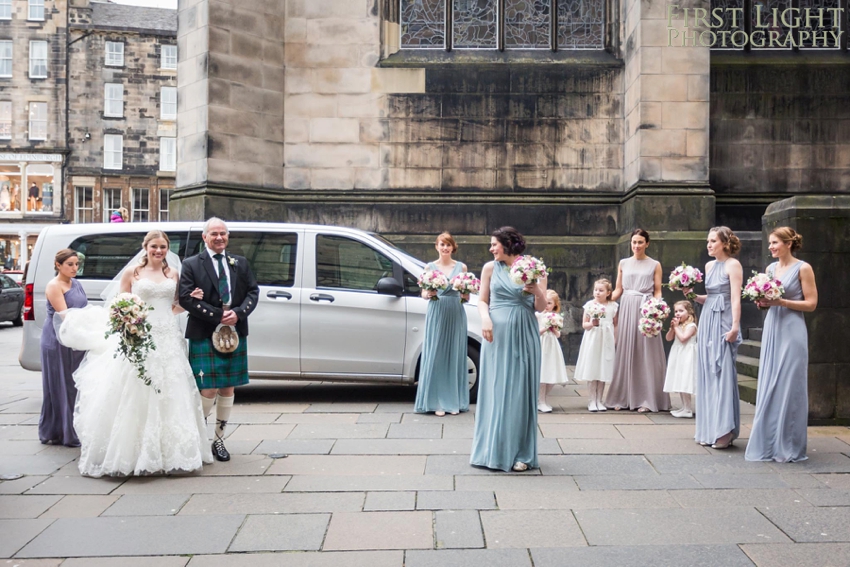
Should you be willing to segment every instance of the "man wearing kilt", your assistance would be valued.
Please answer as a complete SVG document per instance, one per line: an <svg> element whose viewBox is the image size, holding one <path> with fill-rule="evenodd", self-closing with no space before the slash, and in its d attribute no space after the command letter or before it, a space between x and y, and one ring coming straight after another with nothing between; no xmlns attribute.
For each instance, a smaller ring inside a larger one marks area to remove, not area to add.
<svg viewBox="0 0 850 567"><path fill-rule="evenodd" d="M224 433L234 401L234 388L248 383L247 339L248 333L248 317L257 305L259 290L255 277L245 257L226 253L229 235L225 222L213 216L205 223L203 231L204 251L183 261L179 292L179 303L189 314L185 338L189 339L189 359L201 396L204 415L206 419L216 405L216 425L212 451L218 461L229 461L230 455L223 443ZM213 347L213 336L220 325L235 327L238 337L238 345L234 351L223 353ZM195 288L203 289L203 300L198 300L190 295Z"/></svg>

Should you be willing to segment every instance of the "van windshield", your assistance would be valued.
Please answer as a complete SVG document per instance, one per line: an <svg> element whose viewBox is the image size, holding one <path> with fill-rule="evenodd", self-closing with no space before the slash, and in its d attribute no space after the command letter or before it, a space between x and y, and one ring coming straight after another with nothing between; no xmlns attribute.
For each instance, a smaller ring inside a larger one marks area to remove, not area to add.
<svg viewBox="0 0 850 567"><path fill-rule="evenodd" d="M142 233L128 233L122 234L109 233L82 236L73 241L69 247L78 253L80 261L80 266L77 277L82 279L101 280L112 280L121 270L141 249L144 237ZM188 231L176 232L166 231L170 242L170 250L176 254L182 259L186 257L186 249L194 249L189 241L189 235ZM194 240L199 240L199 236Z"/></svg>
<svg viewBox="0 0 850 567"><path fill-rule="evenodd" d="M378 240L392 249L401 253L405 255L405 256L419 265L423 266L426 264L405 250L396 245L381 235L376 233L370 232L369 234Z"/></svg>

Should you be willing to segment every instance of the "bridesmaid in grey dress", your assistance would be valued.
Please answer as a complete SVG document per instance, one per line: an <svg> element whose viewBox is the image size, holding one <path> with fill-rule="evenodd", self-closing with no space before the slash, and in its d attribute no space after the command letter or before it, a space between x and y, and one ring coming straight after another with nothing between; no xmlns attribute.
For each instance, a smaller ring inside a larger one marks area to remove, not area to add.
<svg viewBox="0 0 850 567"><path fill-rule="evenodd" d="M663 391L666 369L666 360L661 336L645 337L638 330L641 304L651 297L661 298L661 285L662 271L660 263L645 254L650 240L648 232L637 228L632 234L631 241L632 257L620 261L615 290L611 296L614 301L620 300L618 330L613 379L605 400L605 405L616 410L627 409L636 410L640 413L667 411L671 408L669 395Z"/></svg>
<svg viewBox="0 0 850 567"><path fill-rule="evenodd" d="M75 279L79 266L79 260L76 252L70 249L62 249L55 255L55 266L58 273L46 286L47 310L40 340L43 390L43 401L39 423L39 439L43 444L54 443L78 448L80 443L73 426L73 415L77 394L73 374L85 356L84 351L75 351L60 344L57 339L53 322L54 312L62 312L69 308L81 308L87 306L87 299L81 284Z"/></svg>
<svg viewBox="0 0 850 567"><path fill-rule="evenodd" d="M737 350L740 343L739 326L741 311L741 291L743 272L740 262L733 257L741 248L741 242L727 226L711 228L707 238L707 251L715 260L707 263L705 284L707 295L698 295L695 301L704 305L699 323L698 340L698 364L696 398L696 418L695 441L701 445L710 445L716 449L727 449L740 433L740 407L736 364Z"/></svg>
<svg viewBox="0 0 850 567"><path fill-rule="evenodd" d="M813 312L817 305L818 297L814 274L809 264L794 257L793 253L802 247L802 236L789 227L781 227L774 230L769 236L769 249L772 257L778 259L768 267L767 273L782 281L785 292L782 299L758 302L760 307L770 307L764 323L759 369L755 417L745 455L746 460L757 461L793 462L806 460L808 407L807 382L808 352L808 337L803 312Z"/></svg>

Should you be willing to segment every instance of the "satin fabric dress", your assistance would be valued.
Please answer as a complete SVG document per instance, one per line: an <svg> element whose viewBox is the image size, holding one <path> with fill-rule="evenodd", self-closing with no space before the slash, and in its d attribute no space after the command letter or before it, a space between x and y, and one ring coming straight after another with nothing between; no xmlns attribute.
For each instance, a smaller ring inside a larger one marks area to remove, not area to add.
<svg viewBox="0 0 850 567"><path fill-rule="evenodd" d="M605 405L609 408L637 409L644 407L654 412L670 410L670 397L663 390L666 373L666 361L661 334L650 338L642 335L638 329L641 305L654 294L655 269L659 262L649 258L639 260L631 257L621 260L623 294L620 299L617 339L613 379L605 399Z"/></svg>
<svg viewBox="0 0 850 567"><path fill-rule="evenodd" d="M745 458L751 461L795 462L806 460L808 407L807 375L808 365L808 336L803 312L777 306L769 308L764 324L757 387L756 409L750 438L746 449ZM783 298L790 300L804 300L799 274L803 262L799 261L790 267L780 276L785 292ZM768 267L768 274L775 274L777 262Z"/></svg>
<svg viewBox="0 0 850 567"><path fill-rule="evenodd" d="M711 444L731 431L733 440L738 437L740 430L740 408L736 362L738 346L741 342L740 332L735 342L730 343L724 338L732 326L731 295L730 281L723 262L715 262L705 278L707 297L701 312L697 342L698 354L695 429L695 442Z"/></svg>
<svg viewBox="0 0 850 567"><path fill-rule="evenodd" d="M481 354L480 381L471 458L472 465L507 471L517 462L525 463L531 468L538 467L537 444L537 400L540 380L541 348L534 308L534 296L522 293L522 287L509 279L509 267L504 263L496 261L491 279L489 312L493 323L493 343L484 341Z"/></svg>
<svg viewBox="0 0 850 567"><path fill-rule="evenodd" d="M425 413L441 410L447 412L464 412L469 410L469 390L467 376L467 318L459 293L450 286L438 292L439 300L429 300L426 314L425 333L415 405L415 413ZM447 276L449 280L462 272L462 264L457 261L452 271ZM438 269L433 263L429 263L427 269Z"/></svg>
<svg viewBox="0 0 850 567"><path fill-rule="evenodd" d="M615 337L614 322L618 309L618 304L613 301L607 301L605 317L599 319L599 325L584 331L573 378L577 381L587 382L596 380L606 383L611 383L614 371L615 349ZM592 300L586 303L583 308L585 314L596 302Z"/></svg>

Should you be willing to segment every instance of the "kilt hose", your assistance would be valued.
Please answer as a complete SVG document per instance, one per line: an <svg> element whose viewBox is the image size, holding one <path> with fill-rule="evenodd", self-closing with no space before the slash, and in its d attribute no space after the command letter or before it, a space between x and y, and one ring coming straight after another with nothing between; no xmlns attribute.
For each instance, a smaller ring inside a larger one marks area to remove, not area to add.
<svg viewBox="0 0 850 567"><path fill-rule="evenodd" d="M189 339L189 361L199 390L225 388L249 384L247 352L247 337L239 337L239 345L233 353L220 353L213 348L212 338L200 339Z"/></svg>

